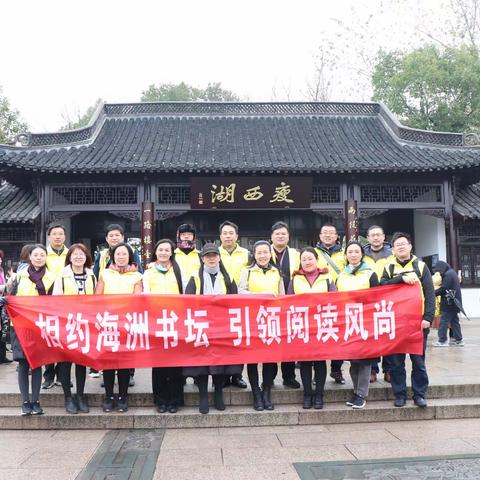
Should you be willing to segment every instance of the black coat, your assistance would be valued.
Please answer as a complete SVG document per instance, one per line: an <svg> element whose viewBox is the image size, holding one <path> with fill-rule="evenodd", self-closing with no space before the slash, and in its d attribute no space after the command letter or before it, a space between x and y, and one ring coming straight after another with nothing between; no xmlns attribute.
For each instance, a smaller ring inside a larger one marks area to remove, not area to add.
<svg viewBox="0 0 480 480"><path fill-rule="evenodd" d="M461 289L457 273L451 268L449 264L443 261L438 261L433 270L440 273L442 277L442 284L435 292L435 296L441 296L441 301L440 305L441 311L452 311L459 312L458 308L453 301L446 298L446 294L447 290L455 290L455 296L458 301L462 303Z"/></svg>

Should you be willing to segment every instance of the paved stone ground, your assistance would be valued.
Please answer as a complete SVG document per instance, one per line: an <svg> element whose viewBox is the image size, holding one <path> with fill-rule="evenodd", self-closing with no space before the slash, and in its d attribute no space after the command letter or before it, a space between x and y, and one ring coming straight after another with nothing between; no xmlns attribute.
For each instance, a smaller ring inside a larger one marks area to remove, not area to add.
<svg viewBox="0 0 480 480"><path fill-rule="evenodd" d="M299 479L292 463L305 462L348 461L376 459L456 455L480 455L480 419L456 419L382 423L231 428L156 430L157 441L150 450L149 462L158 453L153 478L159 480L206 479ZM106 453L107 443L112 451L111 433L99 430L69 431L0 431L0 442L2 457L0 464L0 480L31 479L61 480L80 478L106 478L101 472L96 476L84 477L87 471L91 473L102 452ZM462 323L467 346L463 348L453 347L442 349L429 348L428 366L432 384L459 384L479 381L478 367L480 358L480 321ZM2 366L0 368L0 393L16 392L15 366ZM139 371L137 377L139 391L148 391L149 371ZM131 469L111 478L152 478L147 468L143 475L133 473ZM99 380L89 380L87 391L99 391ZM128 444L123 441L118 443L117 455L125 453ZM136 443L138 457L145 454L140 451L151 447ZM430 342L436 339L436 332L432 332Z"/></svg>

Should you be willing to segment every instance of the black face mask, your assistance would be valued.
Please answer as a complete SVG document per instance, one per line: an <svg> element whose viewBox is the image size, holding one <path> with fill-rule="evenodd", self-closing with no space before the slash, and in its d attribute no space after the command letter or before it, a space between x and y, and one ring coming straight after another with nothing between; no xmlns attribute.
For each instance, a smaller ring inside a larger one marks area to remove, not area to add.
<svg viewBox="0 0 480 480"><path fill-rule="evenodd" d="M176 245L179 249L185 253L190 252L194 250L196 245L194 240L178 240Z"/></svg>

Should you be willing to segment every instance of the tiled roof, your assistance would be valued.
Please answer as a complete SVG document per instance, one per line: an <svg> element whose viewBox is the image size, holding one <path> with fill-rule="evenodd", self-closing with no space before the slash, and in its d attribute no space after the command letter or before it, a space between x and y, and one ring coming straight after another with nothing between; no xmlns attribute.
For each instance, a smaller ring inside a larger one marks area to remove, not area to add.
<svg viewBox="0 0 480 480"><path fill-rule="evenodd" d="M27 191L1 180L0 187L0 223L17 222L32 222L37 218L40 213L40 208L38 204L38 200L32 192Z"/></svg>
<svg viewBox="0 0 480 480"><path fill-rule="evenodd" d="M480 183L476 183L465 187L458 191L455 197L454 205L453 207L455 211L461 215L466 218L476 219L480 219Z"/></svg>
<svg viewBox="0 0 480 480"><path fill-rule="evenodd" d="M19 147L0 147L0 168L28 170L36 172L158 172L226 173L267 172L395 172L457 169L480 165L480 149L463 146L463 136L459 134L439 133L411 129L401 126L382 105L375 103L358 104L330 103L141 103L137 104L104 104L88 127L77 131L27 135L28 146Z"/></svg>

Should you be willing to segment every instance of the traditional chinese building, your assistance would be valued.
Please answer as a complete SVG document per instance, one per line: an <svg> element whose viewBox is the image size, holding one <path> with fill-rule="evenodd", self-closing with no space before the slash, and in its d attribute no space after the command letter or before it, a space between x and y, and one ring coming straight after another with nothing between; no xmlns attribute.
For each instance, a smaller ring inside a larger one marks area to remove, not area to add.
<svg viewBox="0 0 480 480"><path fill-rule="evenodd" d="M346 200L350 202L349 228L363 233L373 223L383 226L388 236L398 229L410 232L414 235L416 253L430 261L436 256L463 268L464 285L480 286L480 186L480 148L465 146L463 135L416 130L401 126L380 103L138 103L102 105L87 128L65 132L20 135L21 146L0 146L0 246L12 260L24 242L44 240L47 225L57 220L67 226L69 242L82 241L93 249L104 240L104 227L110 223L123 223L129 238L142 238L141 225L147 221L155 229L143 238L152 241L164 236L173 238L178 224L188 222L196 224L201 242L218 238L218 225L228 218L240 226L242 243L247 246L261 238L269 238L271 225L278 220L286 221L291 227L291 244L298 247L316 242L321 224L327 221L335 223L341 234L345 233ZM151 211L142 221L142 205Z"/></svg>

